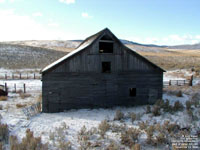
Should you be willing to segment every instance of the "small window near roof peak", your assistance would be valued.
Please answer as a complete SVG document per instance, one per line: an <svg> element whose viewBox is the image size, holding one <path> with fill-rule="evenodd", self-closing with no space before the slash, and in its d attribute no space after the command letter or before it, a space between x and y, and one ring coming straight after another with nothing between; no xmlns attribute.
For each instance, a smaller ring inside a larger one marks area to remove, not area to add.
<svg viewBox="0 0 200 150"><path fill-rule="evenodd" d="M107 35L105 35L100 39L99 44L99 53L113 53L113 42L112 38L111 38Z"/></svg>

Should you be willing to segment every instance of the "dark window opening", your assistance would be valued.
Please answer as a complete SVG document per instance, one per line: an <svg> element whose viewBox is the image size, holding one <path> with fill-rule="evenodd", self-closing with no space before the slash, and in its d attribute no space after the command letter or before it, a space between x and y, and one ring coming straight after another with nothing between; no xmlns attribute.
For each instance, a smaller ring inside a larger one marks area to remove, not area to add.
<svg viewBox="0 0 200 150"><path fill-rule="evenodd" d="M99 42L99 53L113 53L113 42Z"/></svg>
<svg viewBox="0 0 200 150"><path fill-rule="evenodd" d="M110 36L106 35L105 35L100 39L103 40L108 40L112 41L112 38Z"/></svg>
<svg viewBox="0 0 200 150"><path fill-rule="evenodd" d="M110 73L111 71L111 62L102 62L102 72L105 73Z"/></svg>
<svg viewBox="0 0 200 150"><path fill-rule="evenodd" d="M129 94L131 97L135 97L136 95L136 88L130 88L129 90Z"/></svg>

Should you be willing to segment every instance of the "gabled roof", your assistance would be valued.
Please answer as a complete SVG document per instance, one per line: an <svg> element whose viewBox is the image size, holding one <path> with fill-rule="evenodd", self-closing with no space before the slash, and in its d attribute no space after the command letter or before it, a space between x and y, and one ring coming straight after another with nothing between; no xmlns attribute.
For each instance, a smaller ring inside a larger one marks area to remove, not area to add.
<svg viewBox="0 0 200 150"><path fill-rule="evenodd" d="M56 66L65 60L73 56L83 50L91 45L101 36L107 32L109 32L112 36L113 34L113 36L117 42L118 42L129 50L133 52L136 55L140 57L145 61L146 61L155 67L159 69L163 72L165 72L165 70L164 70L150 61L144 57L140 55L133 50L125 46L111 31L107 28L104 29L97 33L87 38L73 51L62 57L56 61L49 65L45 67L42 71L42 73L43 73Z"/></svg>

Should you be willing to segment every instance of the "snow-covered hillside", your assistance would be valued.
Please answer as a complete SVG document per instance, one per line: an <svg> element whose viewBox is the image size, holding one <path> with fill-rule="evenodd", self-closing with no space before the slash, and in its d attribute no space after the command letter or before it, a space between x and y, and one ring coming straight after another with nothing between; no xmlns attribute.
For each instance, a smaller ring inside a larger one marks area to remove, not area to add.
<svg viewBox="0 0 200 150"><path fill-rule="evenodd" d="M9 68L13 69L28 68L42 68L66 54L67 53L63 52L41 48L26 46L17 45L5 44L0 44L0 68Z"/></svg>

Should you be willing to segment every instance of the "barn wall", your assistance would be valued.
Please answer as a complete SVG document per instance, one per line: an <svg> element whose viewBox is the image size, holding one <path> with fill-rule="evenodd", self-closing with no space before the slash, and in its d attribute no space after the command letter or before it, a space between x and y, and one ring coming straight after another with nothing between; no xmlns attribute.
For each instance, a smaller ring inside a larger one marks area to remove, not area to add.
<svg viewBox="0 0 200 150"><path fill-rule="evenodd" d="M127 48L122 45L117 41L114 41L114 52L111 54L99 54L99 48L98 39L94 43L87 48L76 54L52 69L49 70L42 75L43 87L42 86L43 96L43 112L56 112L76 108L110 107L118 105L125 105L132 106L130 105L153 103L158 99L162 98L162 93L163 75L162 71L134 53ZM102 61L111 61L111 73L102 73ZM137 97L129 97L129 88L136 88L137 92Z"/></svg>
<svg viewBox="0 0 200 150"><path fill-rule="evenodd" d="M162 74L155 73L151 72L140 73L136 72L130 72L128 73L124 72L119 73L106 74L98 73L94 73L90 74L84 73L79 74L69 73L53 73L49 75L47 73L43 78L43 112L56 112L63 111L69 109L87 108L102 107L110 107L118 105L124 105L129 106L141 104L154 103L158 99L162 98ZM136 97L129 97L129 88L136 88L137 92ZM153 88L157 92L156 99L154 96L153 102L148 96Z"/></svg>

